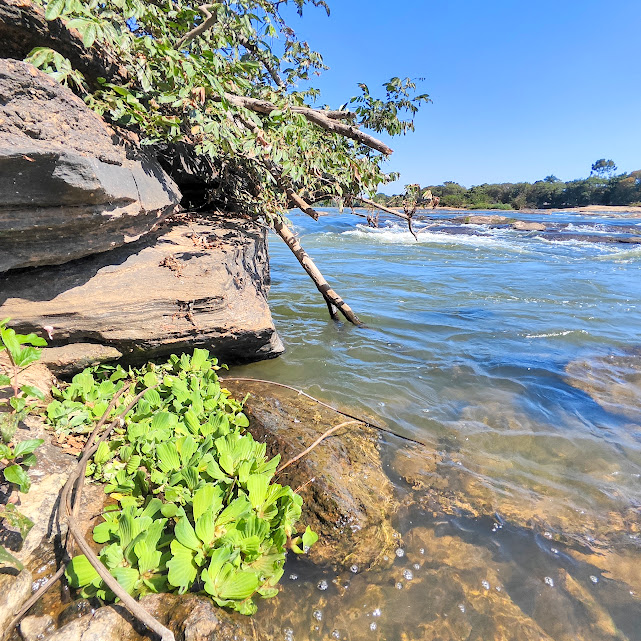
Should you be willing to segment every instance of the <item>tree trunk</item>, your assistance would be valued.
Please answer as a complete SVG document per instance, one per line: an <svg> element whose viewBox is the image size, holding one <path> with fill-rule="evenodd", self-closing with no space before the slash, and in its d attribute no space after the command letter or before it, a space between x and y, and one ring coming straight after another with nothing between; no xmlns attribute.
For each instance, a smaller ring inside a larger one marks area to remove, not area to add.
<svg viewBox="0 0 641 641"><path fill-rule="evenodd" d="M282 238L289 247L301 265L312 279L327 304L332 319L337 320L337 310L350 322L359 327L362 323L352 310L330 286L309 256L302 247L292 231L284 224L280 218L275 218L273 222L274 229L278 235Z"/></svg>

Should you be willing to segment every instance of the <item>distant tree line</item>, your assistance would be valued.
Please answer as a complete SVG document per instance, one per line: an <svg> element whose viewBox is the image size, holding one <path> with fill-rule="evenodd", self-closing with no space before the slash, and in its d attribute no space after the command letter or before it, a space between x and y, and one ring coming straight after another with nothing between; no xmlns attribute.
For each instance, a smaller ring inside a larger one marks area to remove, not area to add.
<svg viewBox="0 0 641 641"><path fill-rule="evenodd" d="M575 207L591 205L619 206L632 205L641 205L641 170L618 174L616 164L611 160L599 159L592 165L590 177L564 182L552 174L534 183L523 182L515 183L482 184L467 188L455 182L447 181L440 185L421 186L419 191L423 194L430 192L435 197L440 197L440 207L464 207L470 209L519 209L534 208L538 209ZM406 194L390 196L380 193L374 198L378 203L391 207L402 207Z"/></svg>

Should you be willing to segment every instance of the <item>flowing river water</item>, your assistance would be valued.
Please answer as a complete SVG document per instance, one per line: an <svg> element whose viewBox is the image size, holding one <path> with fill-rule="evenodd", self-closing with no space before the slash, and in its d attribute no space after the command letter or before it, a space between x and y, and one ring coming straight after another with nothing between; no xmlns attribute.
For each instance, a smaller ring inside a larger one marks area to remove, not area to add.
<svg viewBox="0 0 641 641"><path fill-rule="evenodd" d="M391 429L426 443L425 456L412 454L414 487L457 487L461 509L443 512L421 505L398 516L399 548L385 569L336 573L288 561L283 593L268 606L283 639L467 639L641 640L641 245L603 241L641 235L641 219L623 215L559 213L520 216L554 225L573 238L567 241L503 227L459 225L444 231L419 221L417 242L403 226L389 219L378 229L367 228L355 217L329 208L318 222L292 212L291 220L302 243L333 286L367 325L363 328L330 321L321 298L290 252L275 236L270 239L272 282L269 304L287 352L276 360L235 368L234 375L271 379L292 385L324 400L379 419ZM384 453L392 480L413 492L394 463L404 442L385 437Z"/></svg>

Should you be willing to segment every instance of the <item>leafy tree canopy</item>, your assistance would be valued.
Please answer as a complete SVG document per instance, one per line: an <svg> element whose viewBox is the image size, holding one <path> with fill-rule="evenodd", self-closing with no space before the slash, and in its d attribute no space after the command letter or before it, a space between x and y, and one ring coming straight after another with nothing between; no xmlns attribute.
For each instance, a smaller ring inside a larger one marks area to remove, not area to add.
<svg viewBox="0 0 641 641"><path fill-rule="evenodd" d="M320 93L307 82L325 69L321 55L300 40L281 14L283 9L291 5L301 14L310 5L330 11L324 0L228 0L202 5L186 0L39 0L48 20L60 19L80 33L85 46L116 62L119 70L115 77L91 78L57 52L42 48L32 51L29 60L81 94L90 107L117 125L136 131L143 143L187 143L202 155L241 164L255 187L240 195L248 212L269 217L295 204L313 214L307 204L328 196L347 199L360 194L375 194L376 186L397 177L383 171L383 162L392 150L362 129L394 135L413 130L413 118L420 103L430 100L426 94L416 95L414 81L395 77L385 84L382 98L375 97L364 83L359 85L361 92L337 110L309 107Z"/></svg>

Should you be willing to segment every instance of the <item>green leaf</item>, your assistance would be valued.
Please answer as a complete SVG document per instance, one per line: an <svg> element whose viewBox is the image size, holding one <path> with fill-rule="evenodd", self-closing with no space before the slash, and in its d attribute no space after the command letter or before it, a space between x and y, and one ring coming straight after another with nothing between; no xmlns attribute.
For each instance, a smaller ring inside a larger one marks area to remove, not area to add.
<svg viewBox="0 0 641 641"><path fill-rule="evenodd" d="M140 578L138 570L131 567L117 567L110 570L111 573L118 582L130 595L134 595L136 584Z"/></svg>
<svg viewBox="0 0 641 641"><path fill-rule="evenodd" d="M0 386L7 386L11 384L11 379L8 375L0 374Z"/></svg>
<svg viewBox="0 0 641 641"><path fill-rule="evenodd" d="M29 454L35 451L38 447L44 443L44 439L31 439L29 440L21 441L15 446L14 450L14 454L15 458Z"/></svg>
<svg viewBox="0 0 641 641"><path fill-rule="evenodd" d="M26 473L20 465L16 465L14 464L4 469L4 475L6 480L17 485L22 493L27 493L30 487L30 481Z"/></svg>
<svg viewBox="0 0 641 641"><path fill-rule="evenodd" d="M198 568L194 561L194 552L190 549L184 546L177 540L171 542L171 548L172 558L167 562L168 576L168 580L171 585L180 589L180 593L184 593L193 582L197 576Z"/></svg>
<svg viewBox="0 0 641 641"><path fill-rule="evenodd" d="M215 515L211 510L207 510L196 522L195 531L199 539L206 545L211 545L214 539L216 528Z"/></svg>
<svg viewBox="0 0 641 641"><path fill-rule="evenodd" d="M45 12L45 18L50 21L56 19L61 16L64 10L65 6L66 0L50 0L47 4Z"/></svg>
<svg viewBox="0 0 641 641"><path fill-rule="evenodd" d="M256 509L264 503L266 498L269 482L269 477L261 474L251 474L247 480L247 487L249 495L249 499L252 505L252 507Z"/></svg>
<svg viewBox="0 0 641 641"><path fill-rule="evenodd" d="M196 534L193 527L187 518L183 517L177 522L175 529L175 535L177 540L184 546L189 549L197 551L201 549L201 543Z"/></svg>
<svg viewBox="0 0 641 641"><path fill-rule="evenodd" d="M180 459L175 443L160 443L157 448L158 465L162 471L166 473L180 469Z"/></svg>
<svg viewBox="0 0 641 641"><path fill-rule="evenodd" d="M71 587L80 588L90 584L100 578L98 574L85 555L79 555L72 559L65 570L65 574Z"/></svg>
<svg viewBox="0 0 641 641"><path fill-rule="evenodd" d="M198 489L194 494L193 499L193 510L194 520L197 521L208 509L217 514L222 504L222 492L219 486L211 484L205 484Z"/></svg>
<svg viewBox="0 0 641 641"><path fill-rule="evenodd" d="M24 570L23 564L15 557L4 547L0 545L0 567L7 566L7 565L15 568L20 571Z"/></svg>
<svg viewBox="0 0 641 641"><path fill-rule="evenodd" d="M312 545L318 541L318 534L311 530L311 529L308 525L302 537L303 548L306 553L310 549Z"/></svg>

